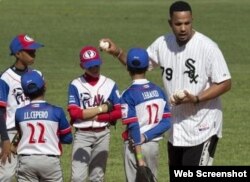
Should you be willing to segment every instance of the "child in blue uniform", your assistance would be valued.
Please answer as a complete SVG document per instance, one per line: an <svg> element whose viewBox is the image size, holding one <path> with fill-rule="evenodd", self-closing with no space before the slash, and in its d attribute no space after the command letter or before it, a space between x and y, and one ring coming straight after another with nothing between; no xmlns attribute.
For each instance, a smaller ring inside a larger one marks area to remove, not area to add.
<svg viewBox="0 0 250 182"><path fill-rule="evenodd" d="M121 98L122 108L122 120L123 124L127 125L127 130L123 133L124 143L124 157L126 178L128 182L134 182L136 177L136 171L138 166L148 166L156 177L157 175L157 170L159 150L159 145L158 141L162 139L162 134L170 128L170 113L166 97L160 87L146 79L145 75L149 64L149 58L146 50L139 48L133 48L129 50L127 57L127 69L133 81L131 86L128 87L123 93ZM130 146L132 142L134 146Z"/></svg>

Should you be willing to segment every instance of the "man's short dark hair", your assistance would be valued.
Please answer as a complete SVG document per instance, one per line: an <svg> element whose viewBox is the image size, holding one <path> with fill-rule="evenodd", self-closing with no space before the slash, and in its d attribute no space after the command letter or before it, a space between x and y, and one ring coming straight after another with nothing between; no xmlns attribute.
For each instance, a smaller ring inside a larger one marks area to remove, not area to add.
<svg viewBox="0 0 250 182"><path fill-rule="evenodd" d="M135 68L127 66L127 70L133 75L137 74L141 74L145 73L148 69L148 67L142 68Z"/></svg>
<svg viewBox="0 0 250 182"><path fill-rule="evenodd" d="M30 98L30 100L33 100L40 96L42 96L45 92L45 86L41 87L43 88L38 89L35 91L31 93L24 93L26 96ZM28 87L28 89L37 89L35 87L37 86L34 84L29 84Z"/></svg>
<svg viewBox="0 0 250 182"><path fill-rule="evenodd" d="M192 10L191 7L187 2L183 1L177 1L173 3L170 7L169 12L171 18L173 14L173 13L177 11L190 11L192 14Z"/></svg>

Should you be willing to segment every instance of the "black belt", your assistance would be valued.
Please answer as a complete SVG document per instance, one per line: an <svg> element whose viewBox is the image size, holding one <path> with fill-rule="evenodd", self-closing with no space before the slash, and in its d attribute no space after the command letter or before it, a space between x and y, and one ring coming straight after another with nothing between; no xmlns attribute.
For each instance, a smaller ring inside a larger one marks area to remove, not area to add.
<svg viewBox="0 0 250 182"><path fill-rule="evenodd" d="M37 154L18 154L21 156L41 156L54 157L60 157L57 155L52 155L48 154L50 155Z"/></svg>
<svg viewBox="0 0 250 182"><path fill-rule="evenodd" d="M7 129L7 131L15 131L16 129L16 127L12 127L12 128Z"/></svg>
<svg viewBox="0 0 250 182"><path fill-rule="evenodd" d="M82 128L78 128L76 129L82 131L86 131L99 132L103 131L107 128L105 125L104 127L100 127L92 128L94 127Z"/></svg>

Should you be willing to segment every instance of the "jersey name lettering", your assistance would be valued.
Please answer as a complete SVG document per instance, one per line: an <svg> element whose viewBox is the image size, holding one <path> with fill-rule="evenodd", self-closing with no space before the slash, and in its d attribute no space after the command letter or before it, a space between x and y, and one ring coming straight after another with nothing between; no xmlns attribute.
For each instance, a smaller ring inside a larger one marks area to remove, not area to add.
<svg viewBox="0 0 250 182"><path fill-rule="evenodd" d="M25 112L24 115L24 119L47 119L48 117L48 111L32 111L30 112Z"/></svg>
<svg viewBox="0 0 250 182"><path fill-rule="evenodd" d="M85 108L91 107L95 107L101 105L104 101L104 96L99 94L95 95L93 99L90 99L90 97L85 98L87 97L85 97L83 101L83 106L84 104Z"/></svg>
<svg viewBox="0 0 250 182"><path fill-rule="evenodd" d="M142 97L143 95L144 100L149 99L155 97L159 97L159 93L155 90L152 91L142 92Z"/></svg>

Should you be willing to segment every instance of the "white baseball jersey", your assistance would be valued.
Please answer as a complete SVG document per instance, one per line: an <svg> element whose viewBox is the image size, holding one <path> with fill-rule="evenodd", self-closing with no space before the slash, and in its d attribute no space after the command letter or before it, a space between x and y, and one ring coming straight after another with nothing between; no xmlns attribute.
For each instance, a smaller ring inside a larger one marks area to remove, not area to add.
<svg viewBox="0 0 250 182"><path fill-rule="evenodd" d="M83 109L95 107L100 105L104 102L108 100L110 100L114 105L119 104L119 94L117 86L114 81L102 75L100 75L100 77L98 81L94 86L88 83L83 76L73 80L69 86L68 94L68 107L73 106L75 105L80 107ZM83 123L80 119L76 121L75 120L73 126L77 128L83 128L94 127L92 128L104 127L108 125L108 121L106 122L98 122L94 120L84 121Z"/></svg>
<svg viewBox="0 0 250 182"><path fill-rule="evenodd" d="M11 129L15 127L15 121L14 116L15 118L15 113L16 109L26 105L30 102L28 98L24 96L23 90L21 86L21 76L15 73L12 69L13 68L9 68L1 75L1 79L4 80L8 87L6 87L2 88L2 86L0 86L3 92L5 93L4 96L2 94L0 98L3 105L6 106L6 110L7 112L6 117L6 121L7 129Z"/></svg>
<svg viewBox="0 0 250 182"><path fill-rule="evenodd" d="M229 71L224 58L216 43L204 35L196 31L190 41L185 45L181 47L177 44L175 36L172 34L162 36L155 40L147 49L151 60L151 68L158 65L162 68L162 78L166 93L170 97L176 90L183 89L189 90L193 95L197 95L208 88L209 88L212 83L219 83L231 78ZM218 137L222 137L222 114L220 98L216 98L211 100L197 104L192 103L173 106L171 110L172 114L172 124L171 133L169 141L175 146L192 146L200 144L213 135L218 135Z"/></svg>

